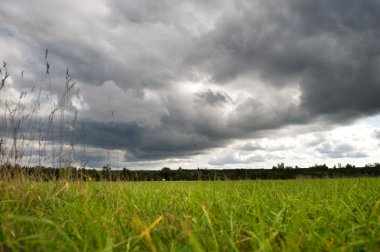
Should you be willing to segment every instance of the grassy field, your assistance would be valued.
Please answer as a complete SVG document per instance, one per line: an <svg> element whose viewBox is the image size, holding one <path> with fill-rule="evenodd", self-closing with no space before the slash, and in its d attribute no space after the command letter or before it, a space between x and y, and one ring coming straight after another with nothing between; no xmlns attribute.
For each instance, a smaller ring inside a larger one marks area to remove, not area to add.
<svg viewBox="0 0 380 252"><path fill-rule="evenodd" d="M358 179L337 179L274 181L175 182L106 182L82 183L66 182L52 183L16 181L10 182L0 182L0 250L29 251L198 251L328 251L332 250L355 251L380 251L380 179L372 178L360 178Z"/></svg>

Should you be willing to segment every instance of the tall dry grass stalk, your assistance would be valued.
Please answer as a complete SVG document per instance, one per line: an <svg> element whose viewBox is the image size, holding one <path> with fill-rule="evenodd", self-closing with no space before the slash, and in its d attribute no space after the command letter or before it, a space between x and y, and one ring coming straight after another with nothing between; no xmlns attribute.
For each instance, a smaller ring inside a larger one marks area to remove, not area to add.
<svg viewBox="0 0 380 252"><path fill-rule="evenodd" d="M66 71L63 92L59 95L52 91L51 67L48 58L48 51L46 48L40 83L32 86L28 91L21 90L17 90L17 87L24 86L24 72L22 69L20 78L13 77L8 71L7 63L3 62L0 72L0 113L0 179L13 179L17 177L26 178L29 176L22 167L35 167L33 177L44 176L40 171L44 166L49 166L53 168L60 168L68 179L70 176L70 167L76 165L75 132L78 115L78 111L72 104L72 97L75 95L79 96L79 89L74 90L76 83L73 81L68 69ZM81 162L83 162L85 148L83 146ZM84 124L82 124L82 131L84 131ZM20 93L18 97L14 96Z"/></svg>

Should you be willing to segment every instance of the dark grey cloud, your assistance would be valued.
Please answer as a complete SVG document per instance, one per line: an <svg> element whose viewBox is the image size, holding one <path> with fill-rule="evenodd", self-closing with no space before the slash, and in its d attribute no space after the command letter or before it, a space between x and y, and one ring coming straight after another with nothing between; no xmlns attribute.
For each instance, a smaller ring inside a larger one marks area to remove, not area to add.
<svg viewBox="0 0 380 252"><path fill-rule="evenodd" d="M309 118L305 116L305 113L293 104L289 103L283 98L276 100L270 105L265 104L260 98L255 98L249 97L236 106L234 112L229 116L228 121L229 127L239 129L243 132L253 132L262 130L275 129L288 124L300 124L308 122Z"/></svg>
<svg viewBox="0 0 380 252"><path fill-rule="evenodd" d="M110 17L115 25L122 23L128 22L140 24L149 23L163 23L170 24L173 20L173 15L176 15L176 6L172 4L168 1L147 1L142 1L137 2L131 1L109 1L108 5L112 11L112 17Z"/></svg>
<svg viewBox="0 0 380 252"><path fill-rule="evenodd" d="M292 149L294 146L289 145L282 143L263 144L262 142L253 142L249 143L246 143L243 145L237 147L236 149L246 151L255 151L259 150L268 151L280 151Z"/></svg>
<svg viewBox="0 0 380 252"><path fill-rule="evenodd" d="M91 146L107 149L122 149L128 151L125 161L148 160L152 160L173 157L184 158L193 155L203 153L207 149L223 145L222 140L216 140L182 129L177 125L164 124L160 127L156 128L152 128L141 126L134 124L117 123L109 125L94 121L87 121L84 127L86 134L86 139L82 136L77 136L76 143L85 143Z"/></svg>
<svg viewBox="0 0 380 252"><path fill-rule="evenodd" d="M195 100L200 103L204 105L219 106L223 106L225 103L232 102L231 96L230 98L227 93L219 91L213 91L210 89L209 89L206 91L200 92L196 94L195 95Z"/></svg>
<svg viewBox="0 0 380 252"><path fill-rule="evenodd" d="M259 3L254 1L249 4L236 5L237 10L219 19L214 29L200 39L196 50L189 55L188 60L211 74L215 81L219 83L228 83L242 76L250 76L256 74L271 85L275 85L280 88L286 85L298 85L301 90L301 107L314 115L346 113L347 116L357 116L356 112L371 114L379 111L380 104L376 96L380 89L380 80L378 72L380 65L380 47L378 41L380 37L379 25L380 19L380 3L376 1L296 1L268 1Z"/></svg>
<svg viewBox="0 0 380 252"><path fill-rule="evenodd" d="M104 81L113 80L124 89L129 88L140 89L146 87L162 88L172 81L178 79L182 72L179 62L183 50L187 48L191 40L186 31L170 24L180 23L180 15L176 11L175 6L159 1L152 3L146 2L108 1L94 1L90 6L69 1L63 6L59 3L52 3L41 0L33 3L27 3L19 1L5 2L1 11L3 30L9 31L31 47L30 51L34 50L34 57L40 58L44 49L49 48L49 59L52 70L56 69L58 73L64 73L67 66L71 70L72 74L78 81L93 85L101 85ZM166 24L159 25L160 16L168 20ZM125 20L118 17L121 15L129 17ZM39 66L33 69L39 72ZM59 15L52 14L59 10ZM37 4L40 8L34 8Z"/></svg>

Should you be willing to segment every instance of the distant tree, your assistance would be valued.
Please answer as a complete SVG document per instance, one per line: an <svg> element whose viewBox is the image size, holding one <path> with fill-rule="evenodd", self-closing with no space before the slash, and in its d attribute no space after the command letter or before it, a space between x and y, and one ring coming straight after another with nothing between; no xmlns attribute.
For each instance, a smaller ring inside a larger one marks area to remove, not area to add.
<svg viewBox="0 0 380 252"><path fill-rule="evenodd" d="M380 168L380 163L376 163L372 164L367 164L366 163L365 168Z"/></svg>
<svg viewBox="0 0 380 252"><path fill-rule="evenodd" d="M169 167L165 167L161 169L160 174L163 179L167 180L171 179L172 171Z"/></svg>
<svg viewBox="0 0 380 252"><path fill-rule="evenodd" d="M345 167L345 168L349 168L347 169L351 168L355 168L355 165L352 165L347 163Z"/></svg>
<svg viewBox="0 0 380 252"><path fill-rule="evenodd" d="M316 164L313 166L309 168L311 169L321 171L328 170L328 168L326 164L320 165Z"/></svg>
<svg viewBox="0 0 380 252"><path fill-rule="evenodd" d="M272 170L273 169L277 169L281 170L285 169L285 165L282 161L282 163L277 164L277 166L273 166Z"/></svg>
<svg viewBox="0 0 380 252"><path fill-rule="evenodd" d="M111 169L112 171L110 164L106 164L108 165L103 166L102 173L102 179L107 179L105 180L111 181L112 179L112 174Z"/></svg>
<svg viewBox="0 0 380 252"><path fill-rule="evenodd" d="M167 172L172 170L168 167L164 167L160 170L163 172Z"/></svg>
<svg viewBox="0 0 380 252"><path fill-rule="evenodd" d="M128 180L129 170L124 167L121 172L121 180L125 181Z"/></svg>

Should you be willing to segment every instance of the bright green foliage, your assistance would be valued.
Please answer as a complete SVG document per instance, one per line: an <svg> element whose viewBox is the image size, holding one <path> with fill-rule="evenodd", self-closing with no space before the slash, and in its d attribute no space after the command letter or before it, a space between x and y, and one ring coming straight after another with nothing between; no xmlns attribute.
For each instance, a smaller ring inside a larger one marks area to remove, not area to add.
<svg viewBox="0 0 380 252"><path fill-rule="evenodd" d="M166 182L107 182L85 183L63 182L0 182L0 250L29 251L198 251L346 251L378 251L380 247L380 178L360 178L358 179L337 179L274 181Z"/></svg>

